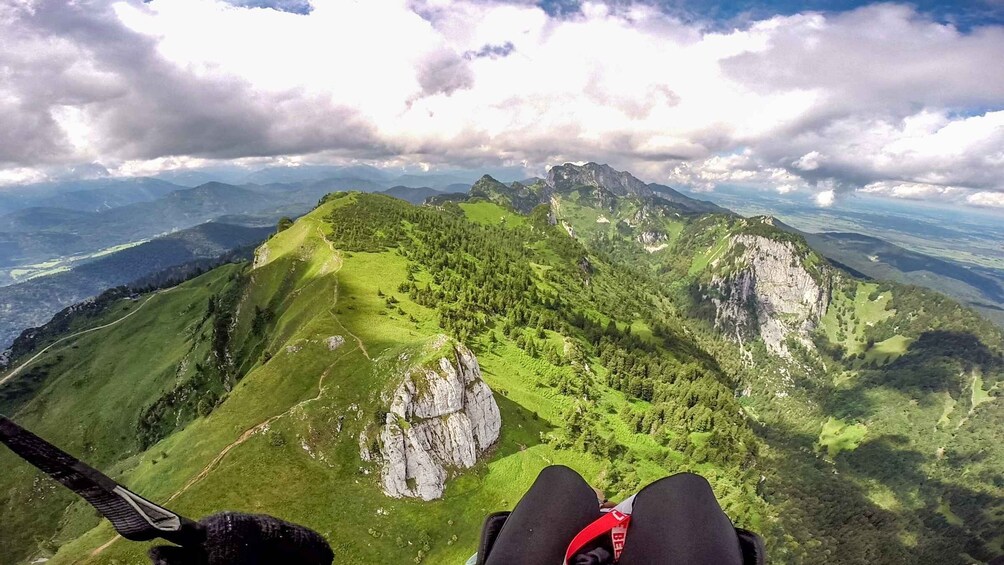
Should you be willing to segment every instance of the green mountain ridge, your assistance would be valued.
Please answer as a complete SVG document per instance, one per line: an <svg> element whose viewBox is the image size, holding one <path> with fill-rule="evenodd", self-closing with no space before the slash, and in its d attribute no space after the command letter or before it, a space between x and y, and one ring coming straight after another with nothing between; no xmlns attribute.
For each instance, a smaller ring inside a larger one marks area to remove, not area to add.
<svg viewBox="0 0 1004 565"><path fill-rule="evenodd" d="M982 314L1004 327L1004 312L1000 309L1004 301L1004 274L997 270L983 269L914 252L876 238L854 233L803 234L814 249L871 278L924 286L949 295L973 307Z"/></svg>
<svg viewBox="0 0 1004 565"><path fill-rule="evenodd" d="M193 517L225 509L266 512L310 526L330 540L338 562L460 562L473 552L483 515L512 506L546 464L569 464L616 499L661 476L689 469L706 475L735 523L764 534L774 563L974 562L1001 552L1004 493L1000 470L1004 452L992 438L1001 427L1000 384L1004 374L1001 331L941 294L890 283L858 280L829 265L798 236L778 229L770 219L721 214L649 193L623 174L592 165L564 165L557 181L506 185L483 176L463 201L443 198L421 208L381 195L338 192L260 247L253 263L223 266L173 288L134 298L114 299L68 320L66 328L12 361L15 368L58 339L63 339L0 387L0 410L151 498ZM380 392L400 378L399 362L442 332L473 350L502 413L502 435L494 448L470 470L452 474L441 501L387 498L380 490L381 462L362 458L359 436L387 413ZM0 484L0 562L105 563L136 561L145 545L122 542L88 509L3 451Z"/></svg>
<svg viewBox="0 0 1004 565"><path fill-rule="evenodd" d="M538 204L550 203L550 198L556 194L575 194L579 198L588 200L592 207L615 209L619 199L625 197L655 203L691 213L733 213L712 203L688 197L667 186L656 184L646 184L629 173L617 171L608 166L590 162L580 166L569 163L551 168L546 179L533 179L529 184L518 182L507 184L498 181L489 175L485 175L472 186L468 194L469 198L481 198L526 214ZM432 204L437 203L434 196Z"/></svg>
<svg viewBox="0 0 1004 565"><path fill-rule="evenodd" d="M130 283L165 270L201 260L213 259L238 248L256 245L275 229L211 222L148 241L107 255L67 270L16 284L0 287L0 311L5 314L0 323L0 347L5 347L25 329L41 325L57 311L114 287Z"/></svg>
<svg viewBox="0 0 1004 565"><path fill-rule="evenodd" d="M107 209L88 211L59 208L25 208L0 217L0 267L24 267L72 255L93 253L99 250L143 240L190 227L226 216L243 215L298 216L310 210L320 197L336 189L379 190L382 186L365 180L332 178L318 181L263 185L234 185L218 182L205 183L193 188L178 187L148 201L143 200Z"/></svg>

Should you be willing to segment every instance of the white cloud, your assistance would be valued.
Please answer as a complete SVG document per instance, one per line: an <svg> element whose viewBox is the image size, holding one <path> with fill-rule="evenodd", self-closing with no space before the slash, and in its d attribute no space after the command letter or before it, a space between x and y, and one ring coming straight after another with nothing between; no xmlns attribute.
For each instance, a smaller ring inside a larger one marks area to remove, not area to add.
<svg viewBox="0 0 1004 565"><path fill-rule="evenodd" d="M821 207L829 207L835 202L836 198L836 192L832 189L817 192L814 198L817 204Z"/></svg>
<svg viewBox="0 0 1004 565"><path fill-rule="evenodd" d="M998 192L981 191L971 194L966 198L966 202L972 205L986 207L1004 208L1004 193Z"/></svg>
<svg viewBox="0 0 1004 565"><path fill-rule="evenodd" d="M831 201L840 191L864 188L895 197L945 197L936 187L958 187L959 195L1004 192L1004 74L994 72L1004 51L1004 27L960 31L931 21L904 5L880 4L841 14L806 13L754 22L743 29L708 31L647 6L584 2L581 14L555 19L533 4L444 0L377 0L315 3L309 15L234 6L220 0L131 0L85 7L56 0L34 0L29 4L0 7L0 35L7 41L0 57L0 112L6 122L0 132L0 179L29 178L52 166L98 161L120 173L157 170L161 166L229 159L367 160L408 164L479 166L519 163L538 168L563 160L602 160L650 179L709 191L719 184L752 184L780 191L815 190Z"/></svg>
<svg viewBox="0 0 1004 565"><path fill-rule="evenodd" d="M931 199L940 197L954 200L965 196L967 189L953 186L945 186L913 182L882 181L869 184L860 189L861 192L895 198L914 199Z"/></svg>
<svg viewBox="0 0 1004 565"><path fill-rule="evenodd" d="M793 168L803 171L813 171L818 169L820 165L821 154L817 151L810 151L792 163Z"/></svg>

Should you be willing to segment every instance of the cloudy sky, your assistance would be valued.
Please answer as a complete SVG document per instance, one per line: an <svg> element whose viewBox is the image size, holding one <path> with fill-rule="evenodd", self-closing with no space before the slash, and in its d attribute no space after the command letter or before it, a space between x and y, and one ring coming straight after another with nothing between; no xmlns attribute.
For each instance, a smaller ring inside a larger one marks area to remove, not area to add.
<svg viewBox="0 0 1004 565"><path fill-rule="evenodd" d="M595 160L628 170L645 179L704 191L725 184L781 191L811 191L823 206L852 191L1004 208L1004 0L867 4L853 1L741 1L717 6L685 0L655 2L432 0L122 0L0 0L0 183L35 181L85 163L98 163L118 175L150 174L165 169L232 163L255 166L273 163L369 163L373 165L471 168L522 165L535 174L558 162Z"/></svg>

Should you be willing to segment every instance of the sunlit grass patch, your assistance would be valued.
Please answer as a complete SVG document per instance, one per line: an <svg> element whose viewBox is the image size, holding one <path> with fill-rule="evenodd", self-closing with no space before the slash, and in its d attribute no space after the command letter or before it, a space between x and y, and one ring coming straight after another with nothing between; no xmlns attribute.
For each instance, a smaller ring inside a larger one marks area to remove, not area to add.
<svg viewBox="0 0 1004 565"><path fill-rule="evenodd" d="M851 451L857 448L867 433L867 426L861 423L849 424L842 420L830 417L823 425L819 437L818 448L826 448L829 458L835 458L841 451Z"/></svg>

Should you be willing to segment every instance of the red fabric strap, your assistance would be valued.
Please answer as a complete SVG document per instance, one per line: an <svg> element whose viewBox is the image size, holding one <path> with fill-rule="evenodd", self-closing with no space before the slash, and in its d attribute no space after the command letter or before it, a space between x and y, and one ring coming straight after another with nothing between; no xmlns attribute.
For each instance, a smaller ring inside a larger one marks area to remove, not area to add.
<svg viewBox="0 0 1004 565"><path fill-rule="evenodd" d="M577 553L582 550L584 546L596 538L609 533L612 537L615 561L620 557L631 516L615 509L608 512L587 526L576 535L567 548L564 561L565 565L568 565L570 559Z"/></svg>

